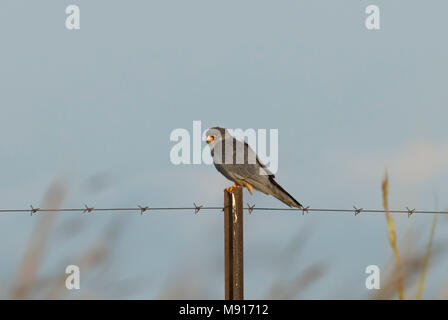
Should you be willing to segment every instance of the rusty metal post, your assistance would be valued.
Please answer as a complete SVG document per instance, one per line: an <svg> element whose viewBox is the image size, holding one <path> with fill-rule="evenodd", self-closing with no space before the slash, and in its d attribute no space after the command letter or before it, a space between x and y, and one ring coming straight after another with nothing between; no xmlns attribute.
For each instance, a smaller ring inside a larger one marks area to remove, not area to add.
<svg viewBox="0 0 448 320"><path fill-rule="evenodd" d="M243 192L241 187L236 187L231 194L226 190L224 190L224 232L225 254L225 300L243 300L244 279L243 250Z"/></svg>

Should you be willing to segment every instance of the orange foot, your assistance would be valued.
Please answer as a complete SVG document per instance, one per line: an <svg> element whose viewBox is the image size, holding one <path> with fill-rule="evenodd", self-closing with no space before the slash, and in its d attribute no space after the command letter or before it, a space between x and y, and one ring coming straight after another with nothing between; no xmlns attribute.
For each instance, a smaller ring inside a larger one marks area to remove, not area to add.
<svg viewBox="0 0 448 320"><path fill-rule="evenodd" d="M232 190L238 187L236 183L234 185L230 187L226 187L225 190L230 193L231 193L234 191Z"/></svg>
<svg viewBox="0 0 448 320"><path fill-rule="evenodd" d="M253 187L248 183L244 181L242 181L242 185L247 188L251 195L253 195Z"/></svg>

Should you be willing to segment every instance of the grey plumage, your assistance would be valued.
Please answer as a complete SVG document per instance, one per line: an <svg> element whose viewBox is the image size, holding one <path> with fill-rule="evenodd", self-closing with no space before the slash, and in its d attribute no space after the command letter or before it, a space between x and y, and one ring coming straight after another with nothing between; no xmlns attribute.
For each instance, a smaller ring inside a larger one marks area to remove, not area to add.
<svg viewBox="0 0 448 320"><path fill-rule="evenodd" d="M215 127L208 130L206 134L215 167L221 173L228 179L235 182L236 185L245 186L252 194L252 188L269 195L272 195L290 207L302 208L302 205L296 200L275 181L275 176L265 165L261 163L256 154L246 142L238 140L231 136L225 128Z"/></svg>

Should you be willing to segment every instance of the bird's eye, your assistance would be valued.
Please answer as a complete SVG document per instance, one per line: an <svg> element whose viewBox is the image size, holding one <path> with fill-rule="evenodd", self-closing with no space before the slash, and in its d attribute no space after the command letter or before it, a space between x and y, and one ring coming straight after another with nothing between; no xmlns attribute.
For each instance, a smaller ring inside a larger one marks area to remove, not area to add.
<svg viewBox="0 0 448 320"><path fill-rule="evenodd" d="M209 143L214 140L214 136L210 136L212 135L208 136L207 137L206 141Z"/></svg>

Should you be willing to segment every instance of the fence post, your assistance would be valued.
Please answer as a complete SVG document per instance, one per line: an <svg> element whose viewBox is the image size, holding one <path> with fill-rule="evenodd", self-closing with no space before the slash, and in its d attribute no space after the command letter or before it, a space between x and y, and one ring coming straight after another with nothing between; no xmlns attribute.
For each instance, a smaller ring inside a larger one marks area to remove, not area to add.
<svg viewBox="0 0 448 320"><path fill-rule="evenodd" d="M243 294L244 286L244 281L243 248L243 192L241 187L233 188L233 194L224 189L224 232L225 254L225 300L242 300L244 296Z"/></svg>

